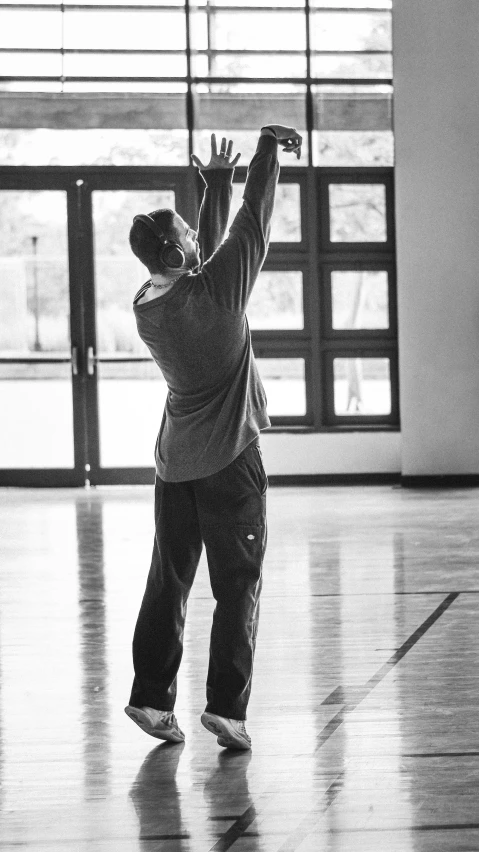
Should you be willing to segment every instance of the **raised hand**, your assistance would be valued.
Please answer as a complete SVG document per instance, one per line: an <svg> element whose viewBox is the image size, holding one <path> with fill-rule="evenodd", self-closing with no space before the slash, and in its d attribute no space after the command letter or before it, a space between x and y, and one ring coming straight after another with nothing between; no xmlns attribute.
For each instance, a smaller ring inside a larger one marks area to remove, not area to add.
<svg viewBox="0 0 479 852"><path fill-rule="evenodd" d="M239 152L230 163L234 141L230 140L227 142L226 137L222 137L219 154L217 151L216 133L211 133L211 155L210 162L205 166L196 155L190 155L193 162L201 171L216 169L230 169L235 167L241 155Z"/></svg>
<svg viewBox="0 0 479 852"><path fill-rule="evenodd" d="M296 153L297 158L299 159L301 155L302 138L295 128L277 124L271 124L261 128L261 130L270 130L276 137L280 145L284 145L283 151Z"/></svg>

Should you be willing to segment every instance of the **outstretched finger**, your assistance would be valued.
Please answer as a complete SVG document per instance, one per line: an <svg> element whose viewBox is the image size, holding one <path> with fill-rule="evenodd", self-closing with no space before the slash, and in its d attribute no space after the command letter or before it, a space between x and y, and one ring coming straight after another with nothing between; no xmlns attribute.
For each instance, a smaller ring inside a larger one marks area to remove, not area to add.
<svg viewBox="0 0 479 852"><path fill-rule="evenodd" d="M205 167L201 161L196 155L192 154L191 159L196 166L200 169L203 170Z"/></svg>
<svg viewBox="0 0 479 852"><path fill-rule="evenodd" d="M217 156L217 146L216 137L215 133L211 133L211 152L213 156Z"/></svg>
<svg viewBox="0 0 479 852"><path fill-rule="evenodd" d="M301 156L301 144L300 144L293 147L294 146L287 146L283 148L283 152L291 153L295 153L298 160Z"/></svg>
<svg viewBox="0 0 479 852"><path fill-rule="evenodd" d="M233 141L231 140L229 140L226 152L226 157L230 157L232 153L233 145Z"/></svg>
<svg viewBox="0 0 479 852"><path fill-rule="evenodd" d="M238 153L234 159L231 163L231 167L235 167L238 162L240 158L241 154L242 153Z"/></svg>

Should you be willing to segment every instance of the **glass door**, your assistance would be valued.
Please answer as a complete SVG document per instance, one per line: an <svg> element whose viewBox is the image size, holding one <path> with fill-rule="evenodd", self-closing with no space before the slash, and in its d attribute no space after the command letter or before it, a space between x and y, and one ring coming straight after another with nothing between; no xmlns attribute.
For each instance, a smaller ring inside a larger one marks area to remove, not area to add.
<svg viewBox="0 0 479 852"><path fill-rule="evenodd" d="M129 249L128 234L134 214L164 207L176 208L187 221L196 218L196 192L184 170L147 168L28 168L22 169L0 168L0 485L37 486L140 483L154 481L154 449L166 395L166 384L137 332L132 303L136 292L149 274Z"/></svg>
<svg viewBox="0 0 479 852"><path fill-rule="evenodd" d="M79 308L71 305L72 287L67 208L68 204L68 188L32 189L19 186L0 190L0 485L78 485L84 483L84 439L79 392L78 345L72 345Z"/></svg>
<svg viewBox="0 0 479 852"><path fill-rule="evenodd" d="M167 388L159 370L138 335L132 305L134 296L139 288L148 278L148 271L132 254L127 238L134 215L164 207L176 209L188 220L187 197L183 175L175 181L155 180L152 188L119 185L109 186L103 176L102 185L91 185L92 246L94 287L89 312L87 353L91 383L88 406L90 482L94 484L154 482L154 449L165 403Z"/></svg>

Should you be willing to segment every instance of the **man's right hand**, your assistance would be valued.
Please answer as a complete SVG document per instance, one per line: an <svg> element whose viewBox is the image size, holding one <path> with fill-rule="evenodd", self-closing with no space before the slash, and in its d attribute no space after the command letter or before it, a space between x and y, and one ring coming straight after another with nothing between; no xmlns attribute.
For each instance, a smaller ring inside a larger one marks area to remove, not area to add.
<svg viewBox="0 0 479 852"><path fill-rule="evenodd" d="M295 152L298 159L300 158L301 154L302 137L295 128L277 124L270 124L261 128L261 130L270 130L275 136L279 144L284 145L283 151L288 152Z"/></svg>

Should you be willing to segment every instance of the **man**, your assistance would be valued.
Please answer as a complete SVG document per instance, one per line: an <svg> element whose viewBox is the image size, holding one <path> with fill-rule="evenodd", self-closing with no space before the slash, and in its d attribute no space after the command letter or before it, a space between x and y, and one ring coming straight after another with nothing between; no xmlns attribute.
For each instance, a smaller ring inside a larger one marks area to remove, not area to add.
<svg viewBox="0 0 479 852"><path fill-rule="evenodd" d="M155 535L151 566L133 640L134 682L126 714L146 732L160 739L179 742L185 739L173 712L176 698L176 678L182 655L186 605L204 542L216 606L213 618L207 686L207 706L200 720L224 748L250 749L251 742L244 725L251 686L266 538L266 479L257 437L269 424L264 390L255 364L245 312L250 294L266 256L278 174L277 145L300 156L301 138L293 128L271 124L261 130L257 150L249 168L242 205L224 242L231 200L233 171L240 155L231 160L233 143L223 138L219 154L213 133L209 165L192 156L206 184L197 233L173 210L159 210L135 217L130 233L131 248L152 274L133 300L138 331L168 383L168 395L156 446Z"/></svg>

